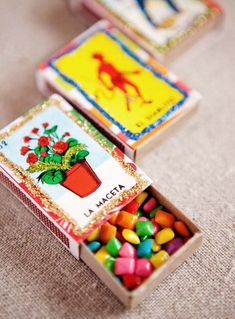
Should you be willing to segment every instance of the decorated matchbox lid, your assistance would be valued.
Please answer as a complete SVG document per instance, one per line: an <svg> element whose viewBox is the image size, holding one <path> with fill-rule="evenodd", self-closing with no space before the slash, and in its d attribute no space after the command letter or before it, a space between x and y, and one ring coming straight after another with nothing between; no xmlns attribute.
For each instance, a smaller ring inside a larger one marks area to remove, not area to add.
<svg viewBox="0 0 235 319"><path fill-rule="evenodd" d="M164 60L179 53L180 47L182 52L187 45L193 44L197 38L214 25L217 20L223 13L223 9L216 1L206 0L124 0L83 0L84 5L94 12L98 16L109 19L114 24L121 28L135 40L148 50L159 59ZM79 0L70 0L71 7Z"/></svg>
<svg viewBox="0 0 235 319"><path fill-rule="evenodd" d="M34 209L42 213L69 238L73 238L77 242L81 242L93 230L102 223L114 212L120 209L151 184L151 180L127 157L78 112L59 95L53 95L46 101L31 109L5 128L0 131L0 179L7 178L14 193L23 199L25 196L34 203Z"/></svg>
<svg viewBox="0 0 235 319"><path fill-rule="evenodd" d="M107 21L102 20L70 42L66 47L59 51L45 62L40 65L37 73L38 87L46 95L56 92L64 96L80 110L112 140L131 158L135 160L140 155L146 154L146 150L153 146L159 135L195 106L200 101L200 94L185 84L174 74L164 67Z"/></svg>

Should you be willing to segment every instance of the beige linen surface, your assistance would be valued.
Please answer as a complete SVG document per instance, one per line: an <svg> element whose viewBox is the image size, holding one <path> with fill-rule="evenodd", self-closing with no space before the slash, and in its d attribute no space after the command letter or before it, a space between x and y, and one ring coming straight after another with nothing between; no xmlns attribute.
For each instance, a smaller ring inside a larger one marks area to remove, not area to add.
<svg viewBox="0 0 235 319"><path fill-rule="evenodd" d="M207 35L171 65L171 69L203 94L203 100L197 112L141 162L141 166L156 182L160 190L202 228L204 235L203 247L159 285L149 297L133 311L127 311L112 294L82 261L76 261L28 210L4 188L0 185L0 318L69 318L152 318L177 319L200 318L231 318L235 316L235 268L234 251L235 203L235 103L234 98L235 72L235 35L234 31L235 11L235 0L223 1L226 11L226 19L222 28ZM36 87L34 77L36 65L95 21L94 17L82 10L79 15L73 17L62 0L0 0L0 111L0 127L4 126L42 98Z"/></svg>

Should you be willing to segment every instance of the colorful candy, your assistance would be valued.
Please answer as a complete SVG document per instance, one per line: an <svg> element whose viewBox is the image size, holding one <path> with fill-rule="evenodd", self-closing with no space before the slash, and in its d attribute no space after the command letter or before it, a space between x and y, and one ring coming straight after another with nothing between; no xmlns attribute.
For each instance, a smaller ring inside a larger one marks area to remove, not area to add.
<svg viewBox="0 0 235 319"><path fill-rule="evenodd" d="M159 268L162 265L167 261L169 257L168 253L164 250L162 250L160 251L151 258L150 261L155 268Z"/></svg>
<svg viewBox="0 0 235 319"><path fill-rule="evenodd" d="M182 239L178 237L179 238L175 238L170 241L166 244L165 248L169 255L171 255L175 252L181 247L183 246L183 241Z"/></svg>
<svg viewBox="0 0 235 319"><path fill-rule="evenodd" d="M106 223L101 226L100 233L100 238L102 242L107 243L111 238L116 236L117 229L116 227L112 225L107 222L108 223Z"/></svg>
<svg viewBox="0 0 235 319"><path fill-rule="evenodd" d="M172 229L170 228L165 228L163 229L155 235L155 239L157 243L157 244L161 245L166 243L173 239L175 235Z"/></svg>
<svg viewBox="0 0 235 319"><path fill-rule="evenodd" d="M114 271L116 275L134 274L135 268L135 259L133 258L126 258L120 257L116 259L115 265L115 269Z"/></svg>
<svg viewBox="0 0 235 319"><path fill-rule="evenodd" d="M174 223L175 218L174 215L173 215L162 210L161 210L157 211L157 212L155 216L155 220L160 226L165 227L172 227Z"/></svg>
<svg viewBox="0 0 235 319"><path fill-rule="evenodd" d="M124 229L122 232L122 234L125 240L133 244L139 244L140 242L140 240L137 234L133 231L128 229Z"/></svg>
<svg viewBox="0 0 235 319"><path fill-rule="evenodd" d="M121 211L118 216L116 220L116 224L124 228L130 229L133 230L138 219L138 217L130 213L123 211Z"/></svg>
<svg viewBox="0 0 235 319"><path fill-rule="evenodd" d="M164 208L164 206L160 205L156 199L147 192L143 192L119 212L113 214L107 222L93 231L87 238L87 246L95 255L108 271L112 273L114 278L130 290L136 289L147 278L151 275L154 269L158 269L161 266L179 249L192 237L187 226L183 221L177 220L175 216Z"/></svg>
<svg viewBox="0 0 235 319"><path fill-rule="evenodd" d="M150 236L154 234L154 227L151 221L139 220L136 224L136 232L138 236Z"/></svg>
<svg viewBox="0 0 235 319"><path fill-rule="evenodd" d="M190 233L187 227L183 221L175 221L174 224L174 230L180 235L184 237L189 237L190 235Z"/></svg>
<svg viewBox="0 0 235 319"><path fill-rule="evenodd" d="M126 242L125 242L119 251L119 256L123 257L132 258L136 257L136 250L130 243Z"/></svg>
<svg viewBox="0 0 235 319"><path fill-rule="evenodd" d="M114 257L116 257L118 255L119 251L122 246L121 242L116 238L114 237L112 237L108 242L106 246L106 249L109 254Z"/></svg>

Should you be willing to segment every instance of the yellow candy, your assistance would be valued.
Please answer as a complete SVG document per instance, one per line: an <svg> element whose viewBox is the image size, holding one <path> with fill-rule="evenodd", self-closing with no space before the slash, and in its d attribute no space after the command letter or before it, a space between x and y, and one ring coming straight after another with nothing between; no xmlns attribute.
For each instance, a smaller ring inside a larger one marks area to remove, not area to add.
<svg viewBox="0 0 235 319"><path fill-rule="evenodd" d="M168 260L169 256L169 255L165 250L161 250L161 251L154 255L150 260L150 261L155 268L158 268Z"/></svg>
<svg viewBox="0 0 235 319"><path fill-rule="evenodd" d="M95 255L98 260L104 265L105 265L105 263L108 258L109 256L110 258L110 254L107 251L105 246L102 246L96 253Z"/></svg>
<svg viewBox="0 0 235 319"><path fill-rule="evenodd" d="M137 234L133 231L128 229L124 229L122 232L122 236L123 236L125 240L133 244L139 244L140 242L140 240Z"/></svg>
<svg viewBox="0 0 235 319"><path fill-rule="evenodd" d="M142 204L148 196L148 193L147 192L143 192L139 194L135 199L135 201L139 203L139 205L143 205Z"/></svg>
<svg viewBox="0 0 235 319"><path fill-rule="evenodd" d="M159 244L158 245L154 239L152 242L152 246L151 250L154 252L157 252L161 250L161 246Z"/></svg>
<svg viewBox="0 0 235 319"><path fill-rule="evenodd" d="M97 227L92 233L91 232L87 238L88 241L94 241L98 239L99 239L100 231L100 227Z"/></svg>
<svg viewBox="0 0 235 319"><path fill-rule="evenodd" d="M165 228L163 229L155 235L155 239L157 244L161 245L166 243L174 238L175 235L172 229L170 228Z"/></svg>

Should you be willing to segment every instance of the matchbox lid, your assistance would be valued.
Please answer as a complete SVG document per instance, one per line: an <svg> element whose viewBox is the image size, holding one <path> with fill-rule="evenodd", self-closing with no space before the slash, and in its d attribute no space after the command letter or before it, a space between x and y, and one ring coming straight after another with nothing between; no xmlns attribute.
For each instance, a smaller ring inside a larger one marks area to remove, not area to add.
<svg viewBox="0 0 235 319"><path fill-rule="evenodd" d="M142 191L151 184L151 180L143 173L141 169L126 156L77 111L59 95L53 95L47 100L31 109L5 128L0 131L0 171L31 199L50 220L67 234L78 242L84 240L91 231L101 224L105 222L112 213L119 210L138 195Z"/></svg>
<svg viewBox="0 0 235 319"><path fill-rule="evenodd" d="M159 132L197 104L201 98L200 94L185 84L174 74L158 62L129 38L106 21L102 20L97 23L74 39L67 45L39 66L38 73L38 86L45 95L47 89L56 92L64 96L75 105L93 121L104 129L106 133L121 144L127 154L132 154L127 150L135 151L159 134Z"/></svg>

